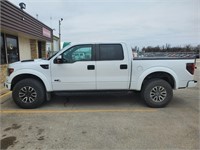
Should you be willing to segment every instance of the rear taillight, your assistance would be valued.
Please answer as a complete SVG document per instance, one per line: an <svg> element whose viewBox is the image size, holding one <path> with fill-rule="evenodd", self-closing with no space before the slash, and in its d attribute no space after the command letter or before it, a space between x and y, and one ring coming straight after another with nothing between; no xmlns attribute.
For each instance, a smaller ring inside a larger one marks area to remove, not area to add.
<svg viewBox="0 0 200 150"><path fill-rule="evenodd" d="M191 73L193 76L195 68L195 64L193 63L187 63L186 66L187 71Z"/></svg>
<svg viewBox="0 0 200 150"><path fill-rule="evenodd" d="M12 75L10 74L14 72L14 69L12 68L8 68L8 76Z"/></svg>

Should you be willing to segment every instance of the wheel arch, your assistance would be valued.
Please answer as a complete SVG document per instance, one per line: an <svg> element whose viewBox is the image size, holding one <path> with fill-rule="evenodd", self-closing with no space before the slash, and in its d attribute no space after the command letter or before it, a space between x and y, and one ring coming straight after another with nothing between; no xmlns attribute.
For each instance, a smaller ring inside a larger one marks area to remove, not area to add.
<svg viewBox="0 0 200 150"><path fill-rule="evenodd" d="M146 82L147 81L150 79L156 78L165 80L166 81L170 84L173 89L177 89L178 85L178 78L175 72L172 70L168 68L164 68L162 67L160 68L154 68L154 70L149 69L142 73L142 74L139 78L137 84L137 89L140 90L141 90L143 86Z"/></svg>
<svg viewBox="0 0 200 150"><path fill-rule="evenodd" d="M174 88L175 90L176 85L174 77L170 74L166 72L154 72L150 74L145 77L142 84L142 88L145 84L145 83L152 79L162 79L169 83L173 90Z"/></svg>
<svg viewBox="0 0 200 150"><path fill-rule="evenodd" d="M47 92L49 90L47 85L46 84L41 78L36 75L27 73L23 73L25 74L20 74L16 76L12 79L11 86L11 90L13 90L14 86L20 81L24 79L30 78L33 79L40 81L44 87Z"/></svg>

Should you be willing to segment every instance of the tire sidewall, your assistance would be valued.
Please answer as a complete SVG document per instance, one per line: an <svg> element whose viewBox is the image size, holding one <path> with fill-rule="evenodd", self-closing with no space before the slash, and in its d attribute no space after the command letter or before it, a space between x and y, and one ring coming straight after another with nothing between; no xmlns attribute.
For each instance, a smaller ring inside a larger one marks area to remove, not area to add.
<svg viewBox="0 0 200 150"><path fill-rule="evenodd" d="M43 85L40 81L33 79L25 79L20 81L14 86L12 96L14 101L19 107L27 109L35 108L41 105L45 100L45 90ZM37 94L35 101L31 103L24 103L19 97L19 93L21 89L22 88L27 86L29 86L33 88Z"/></svg>
<svg viewBox="0 0 200 150"><path fill-rule="evenodd" d="M171 100L173 96L173 92L172 88L170 84L164 80L160 79L151 79L153 80L149 80L145 85L143 89L143 92L142 92L144 100L148 106L156 108L165 107ZM166 90L167 94L167 95L164 100L160 102L156 102L151 99L150 94L151 90L155 87L157 86L161 86Z"/></svg>

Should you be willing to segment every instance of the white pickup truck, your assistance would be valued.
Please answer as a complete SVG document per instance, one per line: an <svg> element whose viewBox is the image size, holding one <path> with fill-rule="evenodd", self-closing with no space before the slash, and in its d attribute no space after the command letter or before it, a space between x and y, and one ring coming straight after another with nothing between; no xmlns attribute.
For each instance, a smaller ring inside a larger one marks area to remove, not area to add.
<svg viewBox="0 0 200 150"><path fill-rule="evenodd" d="M134 58L130 47L124 43L102 43L96 44L86 43L84 44L71 44L66 47L48 59L25 60L10 64L8 68L8 76L5 85L8 89L12 90L13 101L20 107L25 108L35 108L41 105L45 100L49 100L52 93L72 93L95 92L124 92L137 91L141 92L142 97L148 106L153 107L164 107L169 103L173 96L173 90L196 86L197 81L193 80L195 68L195 58L188 59L180 58Z"/></svg>

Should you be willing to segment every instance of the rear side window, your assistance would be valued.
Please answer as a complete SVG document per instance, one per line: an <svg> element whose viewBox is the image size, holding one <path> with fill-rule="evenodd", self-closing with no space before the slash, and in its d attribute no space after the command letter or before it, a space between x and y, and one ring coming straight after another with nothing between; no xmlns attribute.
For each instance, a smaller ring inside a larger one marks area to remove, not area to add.
<svg viewBox="0 0 200 150"><path fill-rule="evenodd" d="M123 50L121 44L100 44L99 47L99 59L102 60L123 60L124 58Z"/></svg>

